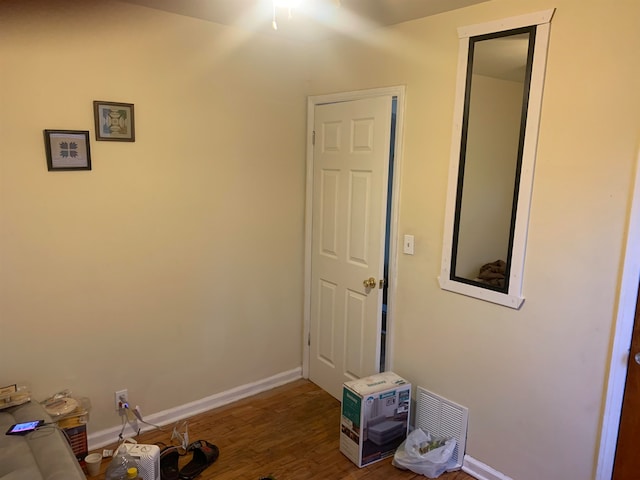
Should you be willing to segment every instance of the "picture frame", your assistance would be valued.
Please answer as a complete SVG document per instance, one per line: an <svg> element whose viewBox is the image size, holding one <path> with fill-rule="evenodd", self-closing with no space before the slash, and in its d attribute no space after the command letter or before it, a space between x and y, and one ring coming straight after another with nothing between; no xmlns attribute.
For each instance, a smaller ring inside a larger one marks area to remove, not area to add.
<svg viewBox="0 0 640 480"><path fill-rule="evenodd" d="M93 101L94 110L95 132L97 141L110 141L135 142L135 133L134 104L117 102L103 101Z"/></svg>
<svg viewBox="0 0 640 480"><path fill-rule="evenodd" d="M75 130L52 130L46 129L44 132L45 147L48 171L91 170L91 157L90 150L89 131Z"/></svg>

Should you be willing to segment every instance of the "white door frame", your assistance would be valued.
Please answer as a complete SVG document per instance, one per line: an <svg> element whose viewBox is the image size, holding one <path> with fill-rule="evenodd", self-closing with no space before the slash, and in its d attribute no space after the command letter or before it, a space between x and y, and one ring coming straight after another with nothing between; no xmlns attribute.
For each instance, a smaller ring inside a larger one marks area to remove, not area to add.
<svg viewBox="0 0 640 480"><path fill-rule="evenodd" d="M596 475L596 480L610 480L612 474L619 430L619 426L626 379L630 345L632 336L636 306L638 299L638 283L640 275L640 152L636 164L635 181L628 225L623 267L618 300L614 336L608 375L608 380L605 405L600 436L600 444Z"/></svg>
<svg viewBox="0 0 640 480"><path fill-rule="evenodd" d="M397 98L396 124L394 152L394 172L392 182L392 202L390 226L389 271L387 282L387 296L390 309L387 312L387 330L386 369L391 371L393 358L392 345L396 290L396 271L398 252L398 237L397 232L402 155L403 124L405 96L405 85L313 96L308 96L307 107L306 190L305 211L305 244L304 277L303 352L302 374L303 378L309 378L309 361L310 349L309 345L310 331L311 291L312 222L313 190L313 137L315 105L349 101L381 96L393 96Z"/></svg>

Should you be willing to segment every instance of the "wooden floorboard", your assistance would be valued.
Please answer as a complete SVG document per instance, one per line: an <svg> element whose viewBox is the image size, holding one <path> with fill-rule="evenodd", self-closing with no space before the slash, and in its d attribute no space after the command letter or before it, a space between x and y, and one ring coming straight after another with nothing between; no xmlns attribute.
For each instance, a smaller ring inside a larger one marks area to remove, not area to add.
<svg viewBox="0 0 640 480"><path fill-rule="evenodd" d="M391 465L391 457L359 469L339 451L340 403L308 380L299 380L289 384L195 416L187 419L190 441L206 440L217 445L220 450L220 458L197 478L203 480L234 480L238 479L255 480L270 475L277 480L319 480L342 479L385 480L403 479L407 480L427 478L408 471L401 470ZM172 424L160 430L149 431L136 438L138 443L151 444L158 442L171 444ZM450 472L437 477L443 480L472 480L472 477L462 472ZM106 459L102 463L101 474L97 478L102 478L110 460ZM190 453L180 458L180 465L184 466L190 459ZM116 443L108 448L115 449Z"/></svg>

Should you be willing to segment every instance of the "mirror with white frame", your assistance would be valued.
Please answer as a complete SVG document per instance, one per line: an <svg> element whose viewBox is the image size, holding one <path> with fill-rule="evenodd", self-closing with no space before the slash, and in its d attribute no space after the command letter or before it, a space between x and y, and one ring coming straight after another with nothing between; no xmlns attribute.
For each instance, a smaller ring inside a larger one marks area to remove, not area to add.
<svg viewBox="0 0 640 480"><path fill-rule="evenodd" d="M524 300L522 289L525 247L529 213L549 30L553 10L537 13L459 29L460 49L455 117L440 283L443 289L518 309Z"/></svg>

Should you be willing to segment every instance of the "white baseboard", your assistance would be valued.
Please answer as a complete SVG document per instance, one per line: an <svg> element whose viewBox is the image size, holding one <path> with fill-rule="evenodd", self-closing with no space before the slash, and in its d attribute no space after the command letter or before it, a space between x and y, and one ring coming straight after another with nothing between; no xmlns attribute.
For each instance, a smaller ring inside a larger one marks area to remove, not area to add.
<svg viewBox="0 0 640 480"><path fill-rule="evenodd" d="M513 479L497 471L491 467L465 454L462 470L466 473L479 480L513 480Z"/></svg>
<svg viewBox="0 0 640 480"><path fill-rule="evenodd" d="M280 386L302 378L302 368L300 367L251 383L243 385L199 400L143 417L146 422L155 425L164 426L192 416L239 400ZM122 426L117 426L93 433L88 436L89 450L94 450L117 442ZM142 432L152 430L154 426L140 424ZM124 433L131 435L131 430L128 426Z"/></svg>

